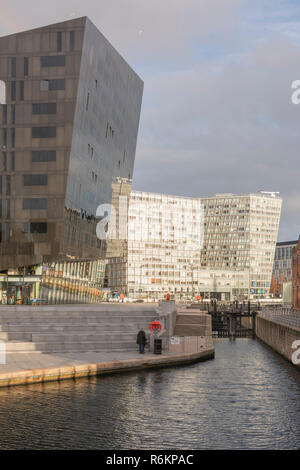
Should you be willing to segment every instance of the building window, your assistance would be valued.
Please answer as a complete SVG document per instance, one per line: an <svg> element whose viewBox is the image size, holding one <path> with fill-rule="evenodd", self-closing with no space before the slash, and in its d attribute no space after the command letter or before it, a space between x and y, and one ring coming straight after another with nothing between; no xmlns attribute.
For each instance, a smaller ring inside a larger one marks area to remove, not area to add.
<svg viewBox="0 0 300 470"><path fill-rule="evenodd" d="M32 114L56 114L56 103L34 103L36 104L32 104Z"/></svg>
<svg viewBox="0 0 300 470"><path fill-rule="evenodd" d="M54 79L50 80L41 80L40 83L40 90L43 91L52 91L65 90L65 79Z"/></svg>
<svg viewBox="0 0 300 470"><path fill-rule="evenodd" d="M6 242L9 242L10 240L10 223L6 223Z"/></svg>
<svg viewBox="0 0 300 470"><path fill-rule="evenodd" d="M2 80L0 80L0 104L5 105L6 103L6 85L4 81Z"/></svg>
<svg viewBox="0 0 300 470"><path fill-rule="evenodd" d="M70 51L74 51L75 47L75 33L76 32L72 31L70 33Z"/></svg>
<svg viewBox="0 0 300 470"><path fill-rule="evenodd" d="M32 162L55 162L56 160L56 151L54 150L42 150L40 151L32 151Z"/></svg>
<svg viewBox="0 0 300 470"><path fill-rule="evenodd" d="M10 195L11 193L11 179L10 175L7 175L6 178L6 195Z"/></svg>
<svg viewBox="0 0 300 470"><path fill-rule="evenodd" d="M7 106L8 105L4 104L2 110L2 124L5 125L7 124Z"/></svg>
<svg viewBox="0 0 300 470"><path fill-rule="evenodd" d="M7 171L7 157L6 152L2 152L2 162L0 162L0 171L5 171L3 172Z"/></svg>
<svg viewBox="0 0 300 470"><path fill-rule="evenodd" d="M15 124L15 104L12 104L11 107L11 124Z"/></svg>
<svg viewBox="0 0 300 470"><path fill-rule="evenodd" d="M16 83L17 82L13 81L11 83L11 101L15 101L16 99Z"/></svg>
<svg viewBox="0 0 300 470"><path fill-rule="evenodd" d="M15 152L11 152L10 157L11 155L11 171L14 172L15 170Z"/></svg>
<svg viewBox="0 0 300 470"><path fill-rule="evenodd" d="M55 138L56 136L56 127L33 127L32 130L32 138Z"/></svg>
<svg viewBox="0 0 300 470"><path fill-rule="evenodd" d="M0 199L0 220L2 217L2 199Z"/></svg>
<svg viewBox="0 0 300 470"><path fill-rule="evenodd" d="M15 146L15 128L12 128L11 131L11 147L14 148Z"/></svg>
<svg viewBox="0 0 300 470"><path fill-rule="evenodd" d="M43 222L27 222L23 224L23 232L26 233L31 233L31 234L35 233L39 233L43 234L47 233L47 223Z"/></svg>
<svg viewBox="0 0 300 470"><path fill-rule="evenodd" d="M23 101L24 99L24 81L22 81L24 80L20 81L20 100Z"/></svg>
<svg viewBox="0 0 300 470"><path fill-rule="evenodd" d="M6 202L6 218L9 219L10 219L11 214L10 211L10 199L7 199Z"/></svg>
<svg viewBox="0 0 300 470"><path fill-rule="evenodd" d="M57 51L60 52L62 51L62 32L58 32L57 35Z"/></svg>
<svg viewBox="0 0 300 470"><path fill-rule="evenodd" d="M7 146L7 130L8 129L4 128L2 130L2 144L4 148Z"/></svg>
<svg viewBox="0 0 300 470"><path fill-rule="evenodd" d="M24 60L24 76L28 76L29 70L29 64L28 57L25 57Z"/></svg>
<svg viewBox="0 0 300 470"><path fill-rule="evenodd" d="M28 199L23 199L23 209L26 210L43 210L47 209L47 199L45 198L32 198Z"/></svg>
<svg viewBox="0 0 300 470"><path fill-rule="evenodd" d="M58 56L42 56L41 59L41 67L56 67L65 66L66 62L66 57L62 55Z"/></svg>
<svg viewBox="0 0 300 470"><path fill-rule="evenodd" d="M48 183L48 176L45 174L37 174L33 175L23 175L23 182L24 186L46 186Z"/></svg>
<svg viewBox="0 0 300 470"><path fill-rule="evenodd" d="M98 175L93 172L92 173L92 181L95 185L97 183L97 179L98 177L96 176Z"/></svg>
<svg viewBox="0 0 300 470"><path fill-rule="evenodd" d="M16 58L12 58L11 61L11 76L15 78L16 76Z"/></svg>
<svg viewBox="0 0 300 470"><path fill-rule="evenodd" d="M2 175L0 175L0 194L2 194Z"/></svg>

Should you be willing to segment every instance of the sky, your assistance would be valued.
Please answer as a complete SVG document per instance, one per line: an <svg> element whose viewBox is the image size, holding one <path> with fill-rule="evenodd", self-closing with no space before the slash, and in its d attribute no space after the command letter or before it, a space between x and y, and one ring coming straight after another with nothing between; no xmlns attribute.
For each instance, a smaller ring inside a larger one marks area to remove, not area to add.
<svg viewBox="0 0 300 470"><path fill-rule="evenodd" d="M283 206L278 241L296 240L300 232L300 106L292 103L292 82L300 79L300 0L150 0L53 0L49 2L33 0L0 0L0 36L82 16L88 16L144 81L144 91L133 181L133 189L193 197L227 193L243 194L260 190L279 191L283 199Z"/></svg>

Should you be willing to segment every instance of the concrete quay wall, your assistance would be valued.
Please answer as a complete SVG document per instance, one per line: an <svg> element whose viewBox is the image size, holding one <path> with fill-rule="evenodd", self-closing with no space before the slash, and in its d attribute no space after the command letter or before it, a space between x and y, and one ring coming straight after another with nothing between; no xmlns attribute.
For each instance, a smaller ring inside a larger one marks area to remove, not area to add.
<svg viewBox="0 0 300 470"><path fill-rule="evenodd" d="M283 324L273 319L271 319L258 315L256 318L256 335L259 339L288 360L300 369L300 364L294 364L292 357L296 350L292 348L293 342L300 339L300 328ZM300 354L298 354L298 358L300 358ZM299 349L299 346L296 348Z"/></svg>
<svg viewBox="0 0 300 470"><path fill-rule="evenodd" d="M0 387L5 387L64 380L99 375L126 372L143 369L148 369L184 365L207 360L214 358L214 348L193 353L152 356L146 356L139 358L134 358L122 360L109 360L105 362L92 363L68 365L57 367L38 368L29 370L16 370L8 372L0 372Z"/></svg>

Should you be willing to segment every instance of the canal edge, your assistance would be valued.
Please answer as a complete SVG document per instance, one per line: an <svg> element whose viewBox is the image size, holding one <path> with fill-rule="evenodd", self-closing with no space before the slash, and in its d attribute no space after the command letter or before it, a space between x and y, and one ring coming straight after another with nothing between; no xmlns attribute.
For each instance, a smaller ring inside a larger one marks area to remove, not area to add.
<svg viewBox="0 0 300 470"><path fill-rule="evenodd" d="M78 364L60 367L43 368L28 370L16 371L4 373L0 373L0 388L22 385L51 382L74 379L85 377L122 373L138 370L188 365L194 363L214 359L215 355L214 349L211 349L197 353L155 357L148 357L135 359L119 360L97 363Z"/></svg>

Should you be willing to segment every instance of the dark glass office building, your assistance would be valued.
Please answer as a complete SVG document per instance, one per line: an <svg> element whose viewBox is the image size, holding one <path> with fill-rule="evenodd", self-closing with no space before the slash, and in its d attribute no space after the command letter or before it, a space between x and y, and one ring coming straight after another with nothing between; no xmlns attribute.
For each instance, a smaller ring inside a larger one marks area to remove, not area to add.
<svg viewBox="0 0 300 470"><path fill-rule="evenodd" d="M132 178L143 89L143 82L98 30L88 18L84 17L0 38L0 273L0 303L19 303L40 301L53 302L80 302L101 299L106 246L96 235L96 210L99 205L111 203L112 182L115 177Z"/></svg>

